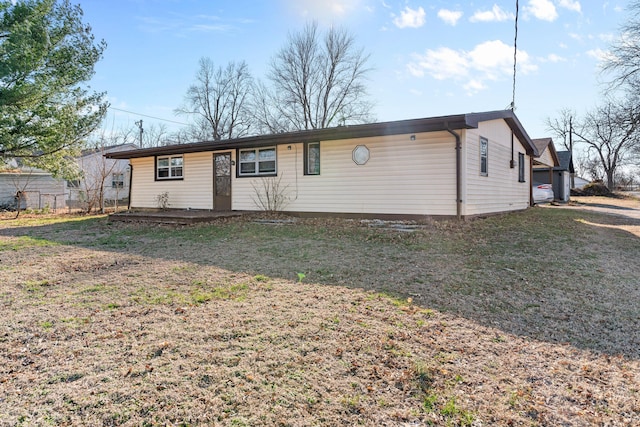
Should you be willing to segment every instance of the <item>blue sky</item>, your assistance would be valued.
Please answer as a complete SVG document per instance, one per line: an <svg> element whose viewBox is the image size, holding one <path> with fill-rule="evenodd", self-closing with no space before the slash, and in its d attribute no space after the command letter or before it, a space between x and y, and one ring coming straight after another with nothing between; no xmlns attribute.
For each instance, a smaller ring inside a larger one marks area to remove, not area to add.
<svg viewBox="0 0 640 427"><path fill-rule="evenodd" d="M370 95L376 106L374 112L378 121L385 121L502 109L510 106L512 94L515 0L471 1L467 2L395 0L274 0L270 1L218 0L87 0L80 3L97 39L104 39L108 46L90 84L95 91L106 91L112 107L136 114L110 109L105 127L132 127L135 121L143 119L145 126L163 123L171 129L188 120L172 112L182 104L188 85L193 84L199 58L208 55L218 66L233 61L246 61L254 77L263 79L270 60L286 42L288 33L299 31L308 22L315 19L323 29L332 24L346 27L370 56ZM602 96L603 85L597 64L626 17L627 1L519 0L518 42L515 111L532 138L549 136L544 121L563 108L572 108L579 114L597 103Z"/></svg>

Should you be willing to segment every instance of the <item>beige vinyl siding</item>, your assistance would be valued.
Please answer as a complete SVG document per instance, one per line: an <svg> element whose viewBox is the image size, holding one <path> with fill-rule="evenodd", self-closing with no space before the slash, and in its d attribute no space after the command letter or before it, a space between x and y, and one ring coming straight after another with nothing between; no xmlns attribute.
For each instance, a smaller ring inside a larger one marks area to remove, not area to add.
<svg viewBox="0 0 640 427"><path fill-rule="evenodd" d="M213 155L211 151L202 153L192 153L183 155L183 180L155 180L155 158L151 157L130 159L133 167L133 181L131 199L131 207L136 208L157 208L156 197L167 190L168 194L169 208L189 209L213 209Z"/></svg>
<svg viewBox="0 0 640 427"><path fill-rule="evenodd" d="M303 175L303 144L282 145L277 147L277 165L281 188L286 188L285 193L289 200L284 210L302 212L360 213L427 215L455 215L455 141L447 132L417 134L413 142L408 135L402 135L333 141L320 141L320 175ZM244 178L236 178L233 183L233 210L257 210L254 187L260 187L260 178ZM352 159L352 152L357 145L365 145L370 151L369 161L364 165L356 165Z"/></svg>
<svg viewBox="0 0 640 427"><path fill-rule="evenodd" d="M554 166L554 162L551 153L551 151L548 147L540 157L534 159L534 160L542 165L549 167L553 167Z"/></svg>
<svg viewBox="0 0 640 427"><path fill-rule="evenodd" d="M510 168L511 154L511 131L506 123L502 119L479 123L479 129L471 129L464 132L463 143L463 178L463 201L462 214L466 216L525 209L529 206L530 174L529 156L525 154L525 182L518 182L518 153L526 153L525 148L514 135L514 149L513 158L517 164L514 168ZM480 137L488 138L488 175L483 177L480 173Z"/></svg>

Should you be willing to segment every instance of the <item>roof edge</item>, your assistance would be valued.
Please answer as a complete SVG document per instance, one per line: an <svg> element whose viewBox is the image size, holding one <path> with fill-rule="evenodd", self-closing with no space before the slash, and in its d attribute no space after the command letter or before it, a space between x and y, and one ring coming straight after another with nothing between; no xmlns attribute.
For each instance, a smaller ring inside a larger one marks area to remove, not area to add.
<svg viewBox="0 0 640 427"><path fill-rule="evenodd" d="M477 128L480 122L489 120L504 119L514 133L528 148L527 154L537 154L535 146L512 110L497 110L489 112L462 114L403 120L343 126L328 128L307 130L252 136L220 141L207 141L185 144L178 144L156 147L106 153L105 157L115 159L125 159L200 152L228 149L249 148L271 145L278 145L327 140L350 139L370 137L441 131L450 130L457 130Z"/></svg>

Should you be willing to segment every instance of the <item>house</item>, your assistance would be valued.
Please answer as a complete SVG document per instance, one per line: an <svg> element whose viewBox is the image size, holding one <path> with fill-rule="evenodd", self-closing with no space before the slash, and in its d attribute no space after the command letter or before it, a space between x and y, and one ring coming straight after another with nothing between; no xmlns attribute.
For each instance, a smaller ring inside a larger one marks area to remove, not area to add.
<svg viewBox="0 0 640 427"><path fill-rule="evenodd" d="M20 209L50 209L57 210L66 208L65 199L65 184L64 180L53 177L52 174L41 169L20 165L14 160L0 171L0 209L7 209L12 210L18 208L18 194L20 197Z"/></svg>
<svg viewBox="0 0 640 427"><path fill-rule="evenodd" d="M105 158L104 154L137 149L135 144L127 143L112 146L100 147L84 150L76 160L81 175L78 180L68 182L68 205L86 209L97 208L105 204L114 205L124 203L129 195L129 161L124 159L115 159Z"/></svg>
<svg viewBox="0 0 640 427"><path fill-rule="evenodd" d="M533 183L550 184L555 188L554 184L554 168L559 165L559 159L552 138L545 137L547 138L541 138L533 139L533 143L536 147L538 154L533 160ZM554 188L554 199L559 200L558 195Z"/></svg>
<svg viewBox="0 0 640 427"><path fill-rule="evenodd" d="M531 204L531 183L532 159L538 155L537 149L512 110L496 111L367 124L254 136L228 140L156 147L107 153L106 158L130 160L132 171L130 202L132 209L153 209L165 204L173 209L191 209L249 211L272 209L302 215L368 216L381 218L468 217L526 209Z"/></svg>
<svg viewBox="0 0 640 427"><path fill-rule="evenodd" d="M563 202L568 202L570 197L571 179L575 173L570 151L556 151L552 138L541 138L532 140L538 151L538 157L534 158L533 165L533 181L541 183L551 184L554 192L555 200Z"/></svg>
<svg viewBox="0 0 640 427"><path fill-rule="evenodd" d="M591 181L588 180L578 176L575 176L574 179L574 183L572 187L572 188L581 189L591 182Z"/></svg>

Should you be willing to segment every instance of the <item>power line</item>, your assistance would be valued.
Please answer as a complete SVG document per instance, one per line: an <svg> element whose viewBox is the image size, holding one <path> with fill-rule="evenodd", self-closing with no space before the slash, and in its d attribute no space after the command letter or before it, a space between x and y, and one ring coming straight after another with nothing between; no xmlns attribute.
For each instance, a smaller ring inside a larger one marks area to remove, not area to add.
<svg viewBox="0 0 640 427"><path fill-rule="evenodd" d="M114 110L127 113L145 117L153 119L172 123L181 125L188 126L188 124L171 120L161 118L143 114L126 110L110 106L107 108Z"/></svg>

